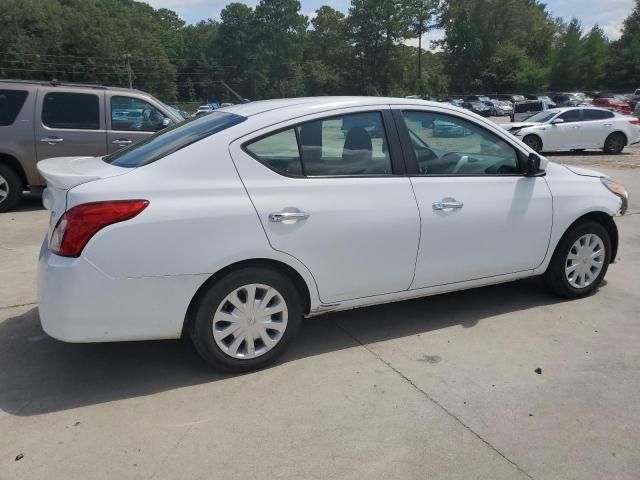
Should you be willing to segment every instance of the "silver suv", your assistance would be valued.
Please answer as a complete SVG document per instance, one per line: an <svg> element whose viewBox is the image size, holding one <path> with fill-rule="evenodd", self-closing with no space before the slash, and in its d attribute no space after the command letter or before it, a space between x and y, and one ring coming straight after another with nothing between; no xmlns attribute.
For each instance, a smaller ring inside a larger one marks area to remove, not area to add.
<svg viewBox="0 0 640 480"><path fill-rule="evenodd" d="M39 81L11 81L1 80L0 85L0 212L8 211L19 205L23 190L39 191L45 184L36 169L36 162L51 157L74 156L101 156L114 152L172 124L183 121L178 111L167 106L152 96L137 90L90 85Z"/></svg>

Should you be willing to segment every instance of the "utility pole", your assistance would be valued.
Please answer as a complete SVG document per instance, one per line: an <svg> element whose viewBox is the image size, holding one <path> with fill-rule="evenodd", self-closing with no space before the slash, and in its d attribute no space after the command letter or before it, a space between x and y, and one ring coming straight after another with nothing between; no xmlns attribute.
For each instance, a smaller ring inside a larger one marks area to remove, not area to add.
<svg viewBox="0 0 640 480"><path fill-rule="evenodd" d="M132 72L130 64L130 59L131 55L129 54L124 54L124 57L126 61L126 66L128 75L129 85L129 89L133 88L132 85Z"/></svg>

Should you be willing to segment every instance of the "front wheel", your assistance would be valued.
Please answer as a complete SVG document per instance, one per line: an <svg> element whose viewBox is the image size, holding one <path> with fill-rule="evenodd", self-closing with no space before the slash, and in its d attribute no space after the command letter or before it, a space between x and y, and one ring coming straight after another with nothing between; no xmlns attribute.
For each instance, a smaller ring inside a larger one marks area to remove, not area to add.
<svg viewBox="0 0 640 480"><path fill-rule="evenodd" d="M540 153L543 147L542 142L542 140L536 135L528 135L523 138L523 142L532 149L536 152Z"/></svg>
<svg viewBox="0 0 640 480"><path fill-rule="evenodd" d="M564 235L557 246L547 270L544 275L545 282L552 292L561 297L570 298L579 298L588 295L598 287L606 274L611 258L611 241L608 233L602 225L593 221L584 221L573 226Z"/></svg>
<svg viewBox="0 0 640 480"><path fill-rule="evenodd" d="M297 332L302 316L302 303L296 287L285 275L274 269L255 267L248 267L230 273L212 285L200 297L190 324L190 335L196 349L203 358L218 369L230 372L242 372L256 370L273 362L293 340Z"/></svg>

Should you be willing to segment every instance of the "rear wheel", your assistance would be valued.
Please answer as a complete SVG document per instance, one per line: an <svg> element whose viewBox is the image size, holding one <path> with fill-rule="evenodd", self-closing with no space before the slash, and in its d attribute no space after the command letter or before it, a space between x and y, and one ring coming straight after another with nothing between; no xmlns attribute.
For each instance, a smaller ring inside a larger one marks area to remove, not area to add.
<svg viewBox="0 0 640 480"><path fill-rule="evenodd" d="M622 152L626 144L626 138L623 134L615 132L609 135L605 141L604 148L604 152L608 154L618 154Z"/></svg>
<svg viewBox="0 0 640 480"><path fill-rule="evenodd" d="M0 212L6 212L12 210L20 203L22 194L23 187L22 182L18 174L11 168L3 164L0 164Z"/></svg>
<svg viewBox="0 0 640 480"><path fill-rule="evenodd" d="M200 298L190 325L190 334L195 347L203 358L218 369L230 372L241 372L259 369L275 361L295 337L302 317L302 303L295 285L283 274L273 269L256 267L248 267L230 273L211 286Z"/></svg>
<svg viewBox="0 0 640 480"><path fill-rule="evenodd" d="M534 150L534 151L539 152L541 151L543 146L542 141L537 135L528 135L523 138L523 142L528 146Z"/></svg>
<svg viewBox="0 0 640 480"><path fill-rule="evenodd" d="M607 272L611 257L611 241L608 233L602 225L596 222L588 220L579 223L572 227L564 235L557 246L547 270L544 275L545 284L558 296L569 298L578 298L586 296L598 287Z"/></svg>

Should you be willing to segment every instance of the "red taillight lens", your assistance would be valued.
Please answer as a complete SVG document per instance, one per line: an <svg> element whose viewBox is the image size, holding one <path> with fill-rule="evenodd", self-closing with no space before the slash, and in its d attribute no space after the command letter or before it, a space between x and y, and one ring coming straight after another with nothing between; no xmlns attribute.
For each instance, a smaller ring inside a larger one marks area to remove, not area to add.
<svg viewBox="0 0 640 480"><path fill-rule="evenodd" d="M629 120L630 123L634 125L639 125L640 127L640 118L636 119L633 119Z"/></svg>
<svg viewBox="0 0 640 480"><path fill-rule="evenodd" d="M67 211L58 222L52 234L49 244L49 249L55 254L68 257L78 257L89 240L101 229L109 225L131 219L143 211L150 203L146 200L118 200L87 203L76 206Z"/></svg>

